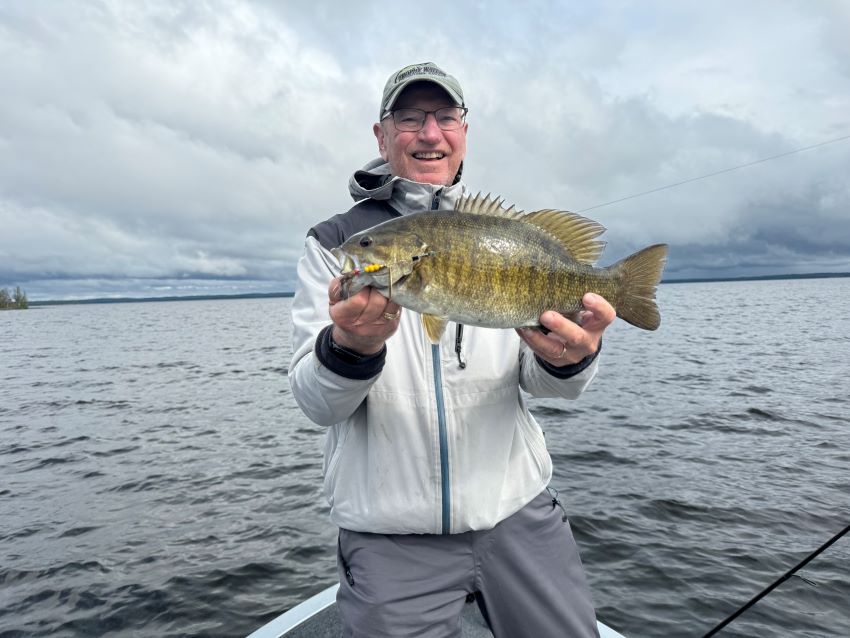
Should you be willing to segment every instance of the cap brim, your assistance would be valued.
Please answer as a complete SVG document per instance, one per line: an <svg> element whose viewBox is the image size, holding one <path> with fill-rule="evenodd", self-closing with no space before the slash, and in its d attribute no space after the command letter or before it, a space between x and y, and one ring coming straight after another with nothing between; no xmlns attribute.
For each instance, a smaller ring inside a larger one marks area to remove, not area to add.
<svg viewBox="0 0 850 638"><path fill-rule="evenodd" d="M419 77L415 77L404 81L396 87L391 92L379 116L382 117L389 111L390 111L401 94L409 85L419 82L426 82L434 84L438 86L445 91L454 102L455 105L462 106L464 105L462 97L453 87L437 79Z"/></svg>

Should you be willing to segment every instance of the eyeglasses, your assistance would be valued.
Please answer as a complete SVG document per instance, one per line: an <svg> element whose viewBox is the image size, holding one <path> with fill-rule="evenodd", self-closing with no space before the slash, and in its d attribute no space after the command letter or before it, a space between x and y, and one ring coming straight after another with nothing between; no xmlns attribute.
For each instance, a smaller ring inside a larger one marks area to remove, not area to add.
<svg viewBox="0 0 850 638"><path fill-rule="evenodd" d="M401 108L389 112L381 119L385 119L391 116L397 130L407 132L419 132L424 126L428 114L434 114L437 124L441 130L448 131L459 129L463 125L468 109L464 107L444 107L433 111L427 111L415 108Z"/></svg>

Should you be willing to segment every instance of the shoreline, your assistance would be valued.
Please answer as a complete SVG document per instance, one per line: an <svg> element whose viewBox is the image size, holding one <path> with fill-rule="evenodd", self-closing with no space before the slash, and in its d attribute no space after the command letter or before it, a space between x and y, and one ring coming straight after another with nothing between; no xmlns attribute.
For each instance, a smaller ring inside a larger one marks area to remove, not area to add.
<svg viewBox="0 0 850 638"><path fill-rule="evenodd" d="M131 303L187 301L246 299L281 298L293 297L295 292L274 292L268 293L216 294L171 296L133 297L96 297L83 299L29 300L29 307L59 305L90 304ZM661 284L709 283L720 282L795 280L805 279L850 278L850 272L824 273L773 275L735 277L664 279Z"/></svg>

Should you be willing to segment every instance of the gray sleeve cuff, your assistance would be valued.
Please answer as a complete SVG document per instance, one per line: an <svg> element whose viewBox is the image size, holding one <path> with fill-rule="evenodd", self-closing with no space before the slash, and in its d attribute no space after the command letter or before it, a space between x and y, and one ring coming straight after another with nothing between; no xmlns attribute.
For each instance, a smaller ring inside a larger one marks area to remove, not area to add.
<svg viewBox="0 0 850 638"><path fill-rule="evenodd" d="M371 379L379 374L384 366L386 355L386 344L379 353L372 355L362 355L335 343L332 338L332 325L328 325L320 332L316 340L315 353L321 364L336 374L350 379L363 380Z"/></svg>
<svg viewBox="0 0 850 638"><path fill-rule="evenodd" d="M578 362L573 364L568 364L564 366L555 366L547 362L535 354L535 358L540 366L551 375L557 378L566 379L575 376L589 367L596 358L601 350L602 343L601 340L596 352L584 358Z"/></svg>

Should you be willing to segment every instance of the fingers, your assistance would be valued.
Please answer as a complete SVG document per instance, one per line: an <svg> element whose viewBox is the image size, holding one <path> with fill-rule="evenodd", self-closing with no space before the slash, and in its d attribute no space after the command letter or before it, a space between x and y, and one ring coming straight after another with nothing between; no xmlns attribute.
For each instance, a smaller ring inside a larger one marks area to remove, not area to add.
<svg viewBox="0 0 850 638"><path fill-rule="evenodd" d="M587 330L601 334L616 318L616 311L609 302L599 295L592 293L588 293L583 296L582 303L585 310L583 314L582 326Z"/></svg>
<svg viewBox="0 0 850 638"><path fill-rule="evenodd" d="M397 324L400 318L400 307L395 303L389 300L376 290L372 288L368 288L363 290L368 292L368 297L362 311L355 324L360 325L375 325L380 326L389 323L393 323Z"/></svg>
<svg viewBox="0 0 850 638"><path fill-rule="evenodd" d="M521 339L537 354L542 358L556 365L562 365L573 362L568 359L569 355L569 349L565 341L557 337L552 333L547 335L537 329L529 328L521 328L516 330Z"/></svg>
<svg viewBox="0 0 850 638"><path fill-rule="evenodd" d="M356 293L346 298L340 278L331 281L328 289L329 315L334 324L334 340L341 345L362 353L370 353L379 351L385 342L398 328L402 311L398 304L389 300L373 287L362 288Z"/></svg>
<svg viewBox="0 0 850 638"><path fill-rule="evenodd" d="M367 287L362 290L351 299L356 300L359 305L362 300L362 305L360 305L360 313L354 321L354 325L376 325L381 326L389 321L384 315L385 313L393 317L399 310L399 306L385 297L375 289L371 287ZM357 295L362 295L359 299Z"/></svg>
<svg viewBox="0 0 850 638"><path fill-rule="evenodd" d="M382 325L392 321L398 321L400 314L400 307L396 303L389 300L373 288L367 287L345 300L330 303L330 314L334 322L348 328L373 325Z"/></svg>
<svg viewBox="0 0 850 638"><path fill-rule="evenodd" d="M589 292L582 298L583 310L580 325L572 321L555 311L545 311L540 318L540 323L551 332L544 335L541 331L532 329L522 329L517 331L520 336L536 354L553 365L560 366L577 362L597 352L603 332L616 318L616 311L603 297Z"/></svg>
<svg viewBox="0 0 850 638"><path fill-rule="evenodd" d="M343 300L343 296L344 294L342 285L343 277L337 277L330 281L328 291L329 305L333 305Z"/></svg>

